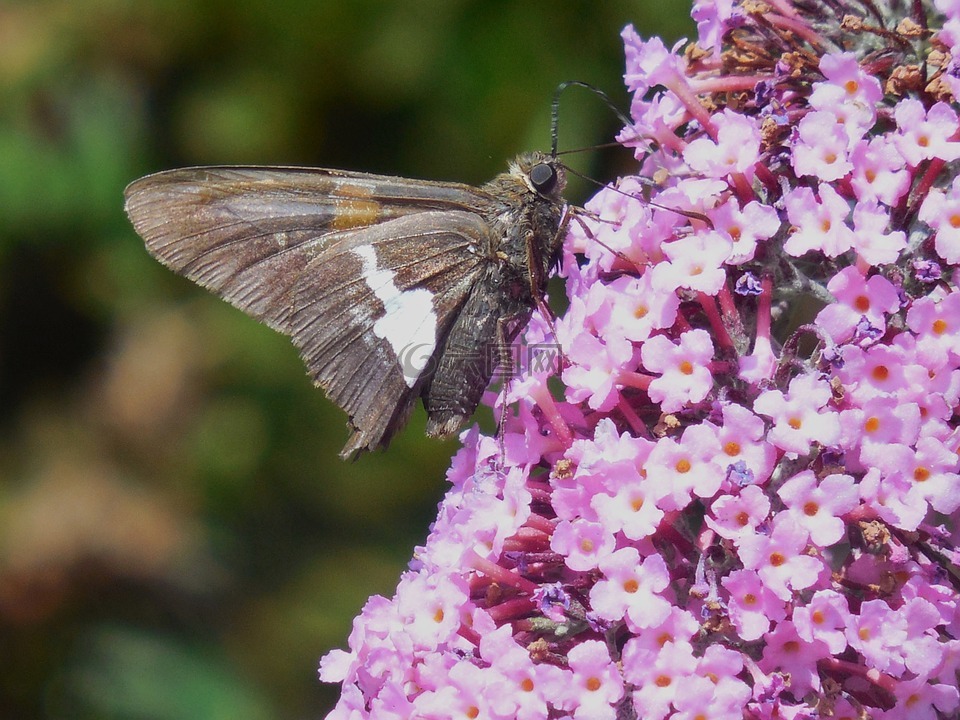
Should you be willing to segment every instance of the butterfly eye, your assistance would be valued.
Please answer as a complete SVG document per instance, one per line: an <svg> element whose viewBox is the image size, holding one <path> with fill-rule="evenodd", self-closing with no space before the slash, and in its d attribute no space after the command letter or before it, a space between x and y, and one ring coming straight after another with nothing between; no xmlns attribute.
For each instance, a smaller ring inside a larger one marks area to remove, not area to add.
<svg viewBox="0 0 960 720"><path fill-rule="evenodd" d="M555 168L551 165L547 163L539 163L532 168L529 175L530 180L537 192L542 194L550 192L555 186L557 179L557 174Z"/></svg>

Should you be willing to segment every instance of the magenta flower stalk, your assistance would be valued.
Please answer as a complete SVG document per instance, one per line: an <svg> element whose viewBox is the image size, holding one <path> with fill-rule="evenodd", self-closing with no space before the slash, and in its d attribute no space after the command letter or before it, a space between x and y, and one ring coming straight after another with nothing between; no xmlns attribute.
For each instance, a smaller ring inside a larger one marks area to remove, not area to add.
<svg viewBox="0 0 960 720"><path fill-rule="evenodd" d="M510 383L508 420L498 438L469 430L447 476L451 486L429 535L391 598L373 597L355 622L349 651L332 651L321 661L321 678L344 688L331 718L584 719L957 718L960 657L960 572L958 566L960 347L960 118L960 4L954 0L699 2L694 7L699 42L672 48L625 28L626 84L633 93L631 119L619 140L636 151L638 172L599 192L571 228L562 263L570 309L553 323L563 358L560 395L544 367ZM529 344L550 340L551 324L535 320L526 333Z"/></svg>

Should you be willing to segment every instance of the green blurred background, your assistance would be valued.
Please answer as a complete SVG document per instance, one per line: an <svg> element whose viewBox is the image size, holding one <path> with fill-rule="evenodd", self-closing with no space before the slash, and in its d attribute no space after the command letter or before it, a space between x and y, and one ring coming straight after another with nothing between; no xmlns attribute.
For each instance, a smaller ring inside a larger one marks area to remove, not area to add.
<svg viewBox="0 0 960 720"><path fill-rule="evenodd" d="M670 41L692 33L686 1L577 2L238 0L1 0L0 5L0 649L0 718L283 719L323 717L337 693L316 681L317 658L331 647L344 646L354 616L371 593L389 595L415 544L422 541L444 488L444 470L457 443L426 441L419 414L388 452L343 464L336 455L347 436L343 414L313 390L289 342L152 262L122 214L122 188L134 178L163 168L202 163L311 164L482 183L522 149L548 149L550 95L561 80L583 79L606 89L626 108L619 31L628 22ZM608 141L618 124L598 100L574 89L561 104L560 146L570 148ZM592 151L570 161L595 177L611 179L618 156ZM570 197L582 201L590 192L582 184Z"/></svg>

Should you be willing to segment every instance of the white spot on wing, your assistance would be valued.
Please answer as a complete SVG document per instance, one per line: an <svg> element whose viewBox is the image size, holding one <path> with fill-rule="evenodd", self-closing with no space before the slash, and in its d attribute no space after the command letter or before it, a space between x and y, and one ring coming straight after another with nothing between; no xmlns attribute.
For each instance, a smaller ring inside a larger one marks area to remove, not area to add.
<svg viewBox="0 0 960 720"><path fill-rule="evenodd" d="M362 276L369 287L383 304L385 309L384 315L375 322L373 329L376 336L387 340L400 362L405 381L410 388L414 385L435 350L437 318L434 310L432 293L423 288L401 291L395 284L395 274L388 268L378 268L375 250L372 246L362 245L351 250L362 261ZM414 358L423 362L413 362Z"/></svg>

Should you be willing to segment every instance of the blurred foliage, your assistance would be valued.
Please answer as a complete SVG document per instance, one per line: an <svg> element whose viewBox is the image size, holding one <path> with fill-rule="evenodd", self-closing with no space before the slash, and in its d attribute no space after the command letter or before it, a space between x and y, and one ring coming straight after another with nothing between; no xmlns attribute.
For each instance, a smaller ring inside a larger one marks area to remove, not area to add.
<svg viewBox="0 0 960 720"><path fill-rule="evenodd" d="M559 81L578 78L607 89L625 107L619 30L628 22L670 41L690 32L686 2L509 2L497 0L374 1L292 0L6 0L0 7L0 681L0 718L250 719L322 717L337 695L316 681L316 661L327 649L345 645L351 619L371 593L390 593L415 544L424 538L444 487L444 469L457 444L425 441L419 415L388 452L345 464L336 455L346 436L344 415L313 390L289 342L150 261L122 214L122 188L138 175L172 166L207 163L312 164L479 183L504 168L505 159L524 149L549 148L550 98ZM575 90L563 98L560 126L561 146L580 147L609 140L618 123L596 98ZM573 161L585 172L608 180L616 173L606 153L583 153Z"/></svg>

